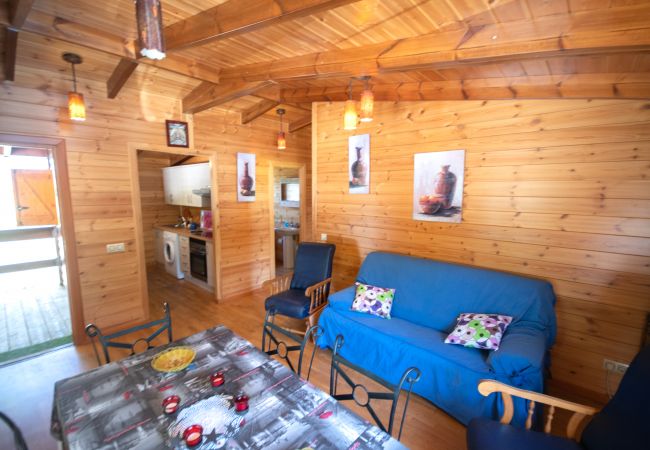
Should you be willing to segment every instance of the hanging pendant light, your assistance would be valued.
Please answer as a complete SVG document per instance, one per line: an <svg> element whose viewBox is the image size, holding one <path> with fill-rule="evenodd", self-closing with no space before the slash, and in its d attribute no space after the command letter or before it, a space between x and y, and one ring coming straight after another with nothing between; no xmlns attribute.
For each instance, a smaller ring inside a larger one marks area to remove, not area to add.
<svg viewBox="0 0 650 450"><path fill-rule="evenodd" d="M165 58L165 48L161 6L160 0L135 0L138 38L138 42L141 55L150 59L157 60L161 60Z"/></svg>
<svg viewBox="0 0 650 450"><path fill-rule="evenodd" d="M277 146L278 150L282 150L286 149L286 139L285 134L283 130L283 122L282 118L286 111L282 108L278 108L276 111L280 118L280 131L278 132L277 139Z"/></svg>
<svg viewBox="0 0 650 450"><path fill-rule="evenodd" d="M374 95L372 91L369 86L370 76L365 76L361 78L364 82L364 89L361 96L360 103L360 122L370 122L374 119L372 118L374 105Z"/></svg>
<svg viewBox="0 0 650 450"><path fill-rule="evenodd" d="M82 94L77 91L75 65L82 63L82 59L79 55L72 53L65 53L61 56L64 60L72 65L73 85L73 91L68 93L68 106L70 119L76 121L86 121L86 114L84 98Z"/></svg>
<svg viewBox="0 0 650 450"><path fill-rule="evenodd" d="M352 81L350 80L348 88L348 99L345 103L344 118L344 130L356 130L358 117L356 109L356 102L352 98Z"/></svg>

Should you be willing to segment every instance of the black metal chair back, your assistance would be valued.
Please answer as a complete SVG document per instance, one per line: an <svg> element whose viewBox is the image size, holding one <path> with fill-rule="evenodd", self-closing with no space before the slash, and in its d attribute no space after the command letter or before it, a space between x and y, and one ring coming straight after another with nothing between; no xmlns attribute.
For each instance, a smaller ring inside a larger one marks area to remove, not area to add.
<svg viewBox="0 0 650 450"><path fill-rule="evenodd" d="M356 365L342 357L339 352L344 342L343 335L338 335L333 348L330 375L330 395L338 401L354 400L359 405L367 409L379 428L391 435L394 427L394 421L401 391L407 392L399 428L397 439L400 440L413 386L420 379L421 373L417 367L406 368L397 386ZM354 382L343 367L352 369L386 388L389 392L371 392L364 385ZM372 399L391 401L391 407L388 426L385 426L370 403ZM353 391L346 394L337 394L338 379L339 375Z"/></svg>
<svg viewBox="0 0 650 450"><path fill-rule="evenodd" d="M163 308L165 315L163 318L136 326L111 334L105 335L101 332L100 328L93 324L88 324L85 329L86 334L90 337L98 364L102 365L101 359L95 343L95 338L97 338L102 346L105 363L110 363L109 347L127 349L131 351L131 355L136 353L135 349L136 345L142 342L146 344L146 350L155 347L150 344L155 338L165 331L167 331L169 343L173 341L172 334L172 326L170 309L169 305L165 301ZM116 340L126 335L152 327L158 327L152 334L145 338L139 338L130 343Z"/></svg>
<svg viewBox="0 0 650 450"><path fill-rule="evenodd" d="M21 450L28 450L26 442L22 433L20 429L8 416L1 412L0 413L0 420L6 423L6 424L13 433L15 445L16 449Z"/></svg>
<svg viewBox="0 0 650 450"><path fill-rule="evenodd" d="M309 380L314 358L318 348L316 344L317 340L322 334L322 329L318 326L313 326L308 329L303 337L279 326L274 323L275 316L271 311L267 311L264 323L262 341L262 349L267 355L271 356L275 355L286 361L291 370L302 378L302 368L304 357L304 353L308 342L312 337L314 343L312 352L309 357L309 365L305 379ZM288 355L295 352L299 352L299 355L297 367L295 367ZM289 340L291 345L288 345L283 338Z"/></svg>

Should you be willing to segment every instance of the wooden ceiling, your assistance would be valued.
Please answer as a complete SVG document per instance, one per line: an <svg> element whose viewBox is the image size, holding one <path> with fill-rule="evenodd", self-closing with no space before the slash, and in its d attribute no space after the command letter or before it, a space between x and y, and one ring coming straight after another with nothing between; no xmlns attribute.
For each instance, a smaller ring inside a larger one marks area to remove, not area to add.
<svg viewBox="0 0 650 450"><path fill-rule="evenodd" d="M99 2L88 0L9 0L0 13L0 22L6 26L4 78L13 79L16 65L35 65L32 50L46 52L38 61L40 70L61 70L60 53L65 50L79 51L87 60L80 75L106 84L106 95L112 99L126 86L183 99L183 112L196 113L215 106L240 109L243 123L272 110L279 103L295 105L294 111L304 111L312 101L344 100L349 79L370 74L377 100L495 99L502 98L650 98L650 0L186 0L162 0L168 58L160 62L137 58L134 0ZM354 82L355 96L362 84Z"/></svg>

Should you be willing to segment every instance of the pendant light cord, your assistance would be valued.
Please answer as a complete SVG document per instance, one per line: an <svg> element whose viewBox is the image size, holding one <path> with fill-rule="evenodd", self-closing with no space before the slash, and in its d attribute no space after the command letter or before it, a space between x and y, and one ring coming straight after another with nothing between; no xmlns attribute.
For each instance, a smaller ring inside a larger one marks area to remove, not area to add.
<svg viewBox="0 0 650 450"><path fill-rule="evenodd" d="M76 77L75 64L73 63L71 63L72 67L73 81L73 89L76 94L77 91L77 86Z"/></svg>

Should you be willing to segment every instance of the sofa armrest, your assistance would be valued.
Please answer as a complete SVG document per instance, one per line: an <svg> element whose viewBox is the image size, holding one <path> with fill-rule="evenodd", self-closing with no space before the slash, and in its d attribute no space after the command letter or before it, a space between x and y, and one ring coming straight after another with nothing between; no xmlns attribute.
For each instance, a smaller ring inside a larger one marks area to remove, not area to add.
<svg viewBox="0 0 650 450"><path fill-rule="evenodd" d="M351 308L354 298L356 290L356 286L353 285L331 294L330 293L329 300L329 305L333 308L339 310L348 310Z"/></svg>
<svg viewBox="0 0 650 450"><path fill-rule="evenodd" d="M548 349L546 343L546 336L541 330L523 325L516 325L507 329L502 339L499 349L490 353L487 360L488 364L496 374L512 378L526 373L530 371L542 373L545 367L546 354Z"/></svg>

